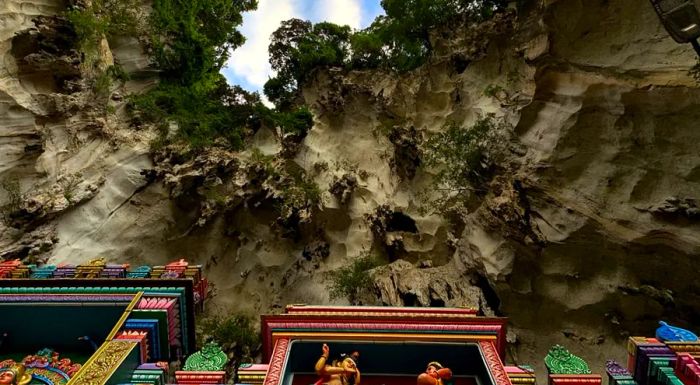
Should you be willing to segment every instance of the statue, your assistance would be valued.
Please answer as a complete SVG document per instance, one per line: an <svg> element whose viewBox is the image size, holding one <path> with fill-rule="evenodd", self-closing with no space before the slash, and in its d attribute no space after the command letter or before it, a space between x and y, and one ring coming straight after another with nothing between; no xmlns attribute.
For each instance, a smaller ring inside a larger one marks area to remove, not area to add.
<svg viewBox="0 0 700 385"><path fill-rule="evenodd" d="M28 385L32 378L31 374L25 374L25 366L22 364L15 364L7 368L3 369L0 373L0 385Z"/></svg>
<svg viewBox="0 0 700 385"><path fill-rule="evenodd" d="M314 385L359 385L361 376L356 364L359 357L359 352L355 351L348 355L341 355L341 358L333 361L330 365L327 362L329 356L330 350L327 344L322 344L322 354L315 364L315 371L321 377Z"/></svg>
<svg viewBox="0 0 700 385"><path fill-rule="evenodd" d="M445 368L438 362L434 361L428 364L425 372L420 374L417 379L417 385L448 385L452 377L452 372L449 368Z"/></svg>
<svg viewBox="0 0 700 385"><path fill-rule="evenodd" d="M698 342L699 339L697 335L688 330L677 327L672 326L663 321L659 321L660 327L656 331L656 338L663 342Z"/></svg>

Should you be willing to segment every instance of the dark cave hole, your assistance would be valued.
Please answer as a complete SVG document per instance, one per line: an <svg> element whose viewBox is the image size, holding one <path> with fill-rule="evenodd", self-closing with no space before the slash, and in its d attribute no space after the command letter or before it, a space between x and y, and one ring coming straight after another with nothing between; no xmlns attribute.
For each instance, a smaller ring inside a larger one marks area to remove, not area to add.
<svg viewBox="0 0 700 385"><path fill-rule="evenodd" d="M455 55L452 59L454 68L455 70L458 74L462 74L471 63L469 59L462 55Z"/></svg>
<svg viewBox="0 0 700 385"><path fill-rule="evenodd" d="M435 299L431 298L430 303L430 307L445 307L445 303L444 300L437 298L439 299Z"/></svg>
<svg viewBox="0 0 700 385"><path fill-rule="evenodd" d="M477 274L475 285L481 289L487 306L492 309L497 316L501 316L500 307L501 302L499 297L495 290L491 285L487 278L481 274Z"/></svg>
<svg viewBox="0 0 700 385"><path fill-rule="evenodd" d="M400 293L400 296L403 302L403 305L409 307L418 305L417 304L417 295L413 293Z"/></svg>
<svg viewBox="0 0 700 385"><path fill-rule="evenodd" d="M417 233L418 231L417 227L414 220L411 217L400 212L393 212L390 216L387 222L387 226L386 231L389 232L401 231L404 232Z"/></svg>

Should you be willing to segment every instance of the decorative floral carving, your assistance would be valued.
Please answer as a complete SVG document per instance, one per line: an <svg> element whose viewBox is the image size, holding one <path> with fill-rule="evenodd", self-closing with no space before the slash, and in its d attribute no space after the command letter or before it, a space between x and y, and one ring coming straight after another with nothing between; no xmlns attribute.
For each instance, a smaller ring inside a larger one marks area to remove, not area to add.
<svg viewBox="0 0 700 385"><path fill-rule="evenodd" d="M289 343L289 339L281 338L276 341L273 353L271 358L267 375L264 381L264 385L278 385L280 382L280 378L284 365Z"/></svg>
<svg viewBox="0 0 700 385"><path fill-rule="evenodd" d="M79 371L81 364L77 363L72 363L70 359L66 358L59 358L59 353L49 349L42 349L36 354L27 356L20 362L26 369L26 374L30 375L46 383L57 385L62 385L67 384L71 377ZM9 368L17 363L11 359L0 362L0 369L5 368Z"/></svg>
<svg viewBox="0 0 700 385"><path fill-rule="evenodd" d="M73 384L88 385L104 385L112 374L136 345L136 342L114 340L107 343L107 345L100 349L96 354L77 374L71 381Z"/></svg>
<svg viewBox="0 0 700 385"><path fill-rule="evenodd" d="M227 355L223 352L218 344L214 342L210 342L203 347L202 350L191 355L186 361L183 370L188 371L219 371L223 370L228 360Z"/></svg>
<svg viewBox="0 0 700 385"><path fill-rule="evenodd" d="M609 375L614 376L629 376L631 375L629 371L625 368L620 365L617 361L613 360L610 360L606 361L606 371Z"/></svg>
<svg viewBox="0 0 700 385"><path fill-rule="evenodd" d="M560 345L555 345L550 350L545 358L545 363L551 374L591 374L588 364L581 358L570 353L567 349Z"/></svg>
<svg viewBox="0 0 700 385"><path fill-rule="evenodd" d="M512 385L511 381L506 372L502 362L493 343L489 341L480 341L479 344L483 353L487 366L495 381L496 385Z"/></svg>

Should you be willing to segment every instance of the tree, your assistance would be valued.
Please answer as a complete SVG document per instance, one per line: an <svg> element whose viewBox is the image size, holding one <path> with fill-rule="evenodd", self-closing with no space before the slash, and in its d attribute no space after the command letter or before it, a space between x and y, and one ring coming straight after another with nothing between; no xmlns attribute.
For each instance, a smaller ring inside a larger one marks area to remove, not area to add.
<svg viewBox="0 0 700 385"><path fill-rule="evenodd" d="M154 0L150 26L151 55L155 66L160 70L161 80L158 86L141 95L131 97L131 105L142 119L155 122L166 128L170 120L176 122L178 127L176 138L187 142L195 149L211 144L217 138L225 138L234 149L242 146L244 129L255 117L261 102L257 94L247 92L237 86L229 86L220 71L228 58L230 51L243 44L245 38L237 29L242 23L242 12L254 10L257 6L257 0ZM164 128L163 136L168 132Z"/></svg>
<svg viewBox="0 0 700 385"><path fill-rule="evenodd" d="M397 71L411 70L423 64L432 51L430 32L436 28L458 25L466 21L481 21L507 6L508 0L382 0L381 4L387 15L379 16L367 29L352 33L349 27L324 22L316 24L298 19L292 19L282 22L279 28L273 33L269 51L270 65L278 74L264 85L264 93L281 110L291 108L298 93L300 85L307 81L315 69L321 67L340 67L352 69L361 69L383 67Z"/></svg>
<svg viewBox="0 0 700 385"><path fill-rule="evenodd" d="M503 9L507 6L507 0L382 0L381 4L387 15L377 19L371 28L374 29L384 43L388 54L388 63L392 69L400 71L410 70L421 65L430 54L433 48L430 41L430 32L436 28L447 28L467 22L479 22L491 16L494 12Z"/></svg>
<svg viewBox="0 0 700 385"><path fill-rule="evenodd" d="M369 254L365 254L347 265L337 270L331 272L331 281L328 286L331 299L334 299L346 297L352 304L356 304L361 294L371 289L373 285L372 275L370 271L379 265L378 260Z"/></svg>
<svg viewBox="0 0 700 385"><path fill-rule="evenodd" d="M161 75L171 81L178 81L182 84L191 84L197 82L222 68L229 56L229 52L244 43L245 38L236 28L242 24L242 12L250 11L257 8L257 0L154 0L151 21L152 28L151 39L154 50L154 58L159 68L165 72Z"/></svg>
<svg viewBox="0 0 700 385"><path fill-rule="evenodd" d="M436 171L434 177L432 190L438 192L438 198L432 203L444 209L454 204L465 203L471 191L483 192L487 190L485 184L489 182L493 172L504 160L508 152L508 138L510 127L494 115L490 114L480 118L470 127L464 127L456 123L449 123L442 132L433 134L423 146L423 160L426 167Z"/></svg>
<svg viewBox="0 0 700 385"><path fill-rule="evenodd" d="M313 25L311 22L298 19L291 19L281 23L280 27L273 33L269 50L270 63L273 70L277 71L277 76L268 80L264 87L264 91L270 100L274 102L279 109L287 109L293 104L292 100L297 93L299 85L308 79L313 70L320 67L343 67L347 59L351 30L349 26L341 26L331 23L324 22Z"/></svg>

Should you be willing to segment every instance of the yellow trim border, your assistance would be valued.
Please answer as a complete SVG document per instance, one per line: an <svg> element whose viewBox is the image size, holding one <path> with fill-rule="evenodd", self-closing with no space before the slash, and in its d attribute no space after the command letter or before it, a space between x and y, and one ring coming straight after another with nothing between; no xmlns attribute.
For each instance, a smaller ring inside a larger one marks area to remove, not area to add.
<svg viewBox="0 0 700 385"><path fill-rule="evenodd" d="M143 291L140 291L135 294L133 298L125 310L120 318L110 332L106 338L106 341L110 341L114 339L126 321L131 312L136 306L142 297L144 293Z"/></svg>
<svg viewBox="0 0 700 385"><path fill-rule="evenodd" d="M138 344L137 342L124 340L112 340L104 343L90 358L71 379L67 385L104 385L116 371L119 367Z"/></svg>

